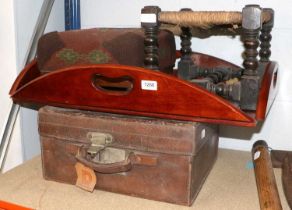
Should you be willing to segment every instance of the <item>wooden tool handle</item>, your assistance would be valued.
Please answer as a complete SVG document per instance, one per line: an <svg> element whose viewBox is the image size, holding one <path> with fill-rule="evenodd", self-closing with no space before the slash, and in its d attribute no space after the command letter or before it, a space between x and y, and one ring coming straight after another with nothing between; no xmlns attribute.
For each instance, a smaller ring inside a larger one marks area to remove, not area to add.
<svg viewBox="0 0 292 210"><path fill-rule="evenodd" d="M275 179L271 160L270 155L268 150L268 146L266 142L262 140L255 142L252 149L252 155L254 166L255 175L257 186L261 210L282 210L282 208Z"/></svg>

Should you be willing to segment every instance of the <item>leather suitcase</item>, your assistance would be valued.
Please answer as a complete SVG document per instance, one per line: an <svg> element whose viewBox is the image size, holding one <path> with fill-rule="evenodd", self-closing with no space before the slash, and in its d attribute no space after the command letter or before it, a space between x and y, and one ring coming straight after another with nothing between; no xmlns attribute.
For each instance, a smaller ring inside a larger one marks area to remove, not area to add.
<svg viewBox="0 0 292 210"><path fill-rule="evenodd" d="M95 188L108 191L161 201L184 205L191 205L203 184L217 157L218 145L218 126L184 121L178 121L111 114L60 108L46 106L39 110L39 129L41 142L43 169L43 175L45 179L72 184L76 183L77 179L76 164L81 164L95 171L96 181Z"/></svg>
<svg viewBox="0 0 292 210"><path fill-rule="evenodd" d="M87 65L108 63L142 67L144 66L144 33L143 29L137 28L96 28L92 29L75 30L63 32L53 32L46 34L40 38L38 45L37 54L38 67L42 73L47 73L62 68L80 65ZM170 73L175 65L176 55L176 49L174 36L170 31L164 30L160 30L158 34L158 41L159 47L158 51L159 61L159 69L166 73Z"/></svg>

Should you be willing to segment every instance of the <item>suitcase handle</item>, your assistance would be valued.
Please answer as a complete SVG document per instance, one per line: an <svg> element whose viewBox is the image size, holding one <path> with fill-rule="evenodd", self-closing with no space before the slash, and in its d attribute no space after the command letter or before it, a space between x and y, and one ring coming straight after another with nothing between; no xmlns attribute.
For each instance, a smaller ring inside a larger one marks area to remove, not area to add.
<svg viewBox="0 0 292 210"><path fill-rule="evenodd" d="M125 160L119 162L111 163L99 163L89 160L81 155L80 153L76 155L76 158L79 162L92 169L96 172L107 174L110 174L124 172L131 170L132 166L132 160L136 159L134 153L131 152L127 157Z"/></svg>
<svg viewBox="0 0 292 210"><path fill-rule="evenodd" d="M157 156L155 156L147 154L136 154L133 152L129 152L124 160L112 163L99 163L89 159L91 158L86 158L87 155L88 157L87 149L86 147L82 147L79 151L75 157L81 163L90 168L96 172L107 174L110 174L124 172L131 170L133 165L155 166L156 166L158 162L158 160Z"/></svg>

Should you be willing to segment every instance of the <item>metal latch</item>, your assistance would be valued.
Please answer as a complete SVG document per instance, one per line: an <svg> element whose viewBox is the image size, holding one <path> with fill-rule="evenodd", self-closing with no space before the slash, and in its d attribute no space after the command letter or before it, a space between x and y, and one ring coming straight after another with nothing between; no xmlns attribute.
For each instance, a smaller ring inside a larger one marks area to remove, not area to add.
<svg viewBox="0 0 292 210"><path fill-rule="evenodd" d="M87 134L87 138L91 141L91 144L87 151L87 153L93 157L94 156L95 156L108 145L112 143L113 142L113 138L112 135L105 133L94 132L90 132Z"/></svg>

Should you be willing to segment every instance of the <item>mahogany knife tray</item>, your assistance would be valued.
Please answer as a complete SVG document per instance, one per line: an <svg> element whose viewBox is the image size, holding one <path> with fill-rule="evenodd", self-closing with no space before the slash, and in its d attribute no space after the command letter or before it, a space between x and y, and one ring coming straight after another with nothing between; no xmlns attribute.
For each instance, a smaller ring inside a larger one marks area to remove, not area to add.
<svg viewBox="0 0 292 210"><path fill-rule="evenodd" d="M251 127L256 125L257 121L264 119L275 97L277 88L277 64L274 62L267 63L260 90L257 108L255 112L244 112L228 101L196 85L177 78L175 76L138 67L129 66L114 64L101 64L69 67L42 75L37 66L37 61L35 59L20 73L9 92L14 102L25 106L38 108L44 105L50 105L60 107L124 114L133 115L199 122L203 122ZM197 57L197 64L206 67L213 67L215 66L239 68L239 67L220 59L205 54L195 53Z"/></svg>

